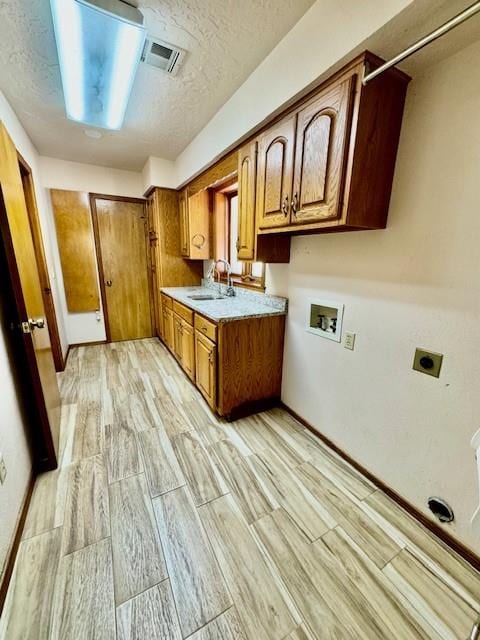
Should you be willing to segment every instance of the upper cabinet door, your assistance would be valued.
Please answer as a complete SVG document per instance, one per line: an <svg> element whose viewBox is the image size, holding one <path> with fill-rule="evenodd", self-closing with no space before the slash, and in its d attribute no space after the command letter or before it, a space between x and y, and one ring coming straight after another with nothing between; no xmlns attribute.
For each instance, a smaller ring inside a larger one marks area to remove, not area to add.
<svg viewBox="0 0 480 640"><path fill-rule="evenodd" d="M241 148L238 154L238 179L239 199L237 253L239 260L254 260L255 248L255 193L256 171L256 156L257 142L253 141Z"/></svg>
<svg viewBox="0 0 480 640"><path fill-rule="evenodd" d="M290 207L292 192L292 184L294 149L296 115L292 115L273 126L259 136L258 143L257 186L257 204L256 209L258 225L260 229L281 227L290 224Z"/></svg>
<svg viewBox="0 0 480 640"><path fill-rule="evenodd" d="M351 107L353 99L354 75L324 92L298 112L298 117L293 188L291 203L291 222L302 224L340 217L343 194L345 160L350 128Z"/></svg>

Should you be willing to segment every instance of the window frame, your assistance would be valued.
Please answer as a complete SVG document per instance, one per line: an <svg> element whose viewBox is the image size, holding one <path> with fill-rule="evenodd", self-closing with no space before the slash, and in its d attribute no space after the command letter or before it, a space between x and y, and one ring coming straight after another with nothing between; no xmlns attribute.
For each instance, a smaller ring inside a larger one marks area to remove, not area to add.
<svg viewBox="0 0 480 640"><path fill-rule="evenodd" d="M238 183L236 177L234 181L230 180L219 188L214 190L214 260L225 259L232 265L231 254L232 229L231 226L231 201L233 197L238 196ZM238 260L242 265L242 273L231 273L232 284L236 286L252 289L263 292L265 291L265 263L262 263L262 272L261 276L252 276L253 261ZM220 267L220 281L226 284L227 280L226 271Z"/></svg>

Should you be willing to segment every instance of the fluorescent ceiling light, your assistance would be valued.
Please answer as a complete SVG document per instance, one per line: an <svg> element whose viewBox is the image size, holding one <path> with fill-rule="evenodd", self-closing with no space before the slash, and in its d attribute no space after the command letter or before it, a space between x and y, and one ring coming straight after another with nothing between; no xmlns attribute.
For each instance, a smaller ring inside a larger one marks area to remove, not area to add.
<svg viewBox="0 0 480 640"><path fill-rule="evenodd" d="M146 30L143 24L143 16L137 9L119 0L50 0L51 4L67 117L72 120L107 129L120 129L123 123L128 102L146 38Z"/></svg>

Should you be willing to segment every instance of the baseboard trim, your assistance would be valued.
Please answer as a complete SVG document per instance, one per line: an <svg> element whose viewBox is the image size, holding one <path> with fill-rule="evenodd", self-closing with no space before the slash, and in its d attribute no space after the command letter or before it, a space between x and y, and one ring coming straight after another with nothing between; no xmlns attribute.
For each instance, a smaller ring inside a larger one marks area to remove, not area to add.
<svg viewBox="0 0 480 640"><path fill-rule="evenodd" d="M5 564L5 569L2 576L0 586L0 616L2 613L5 602L17 555L23 532L26 519L32 496L36 475L32 470L27 488L23 500L14 535Z"/></svg>
<svg viewBox="0 0 480 640"><path fill-rule="evenodd" d="M84 342L70 344L68 348L68 354L70 351L70 349L80 347L93 346L98 345L107 344L108 340L104 340L100 341Z"/></svg>
<svg viewBox="0 0 480 640"><path fill-rule="evenodd" d="M375 485L393 500L410 515L468 563L476 570L480 572L480 557L470 549L428 518L419 510L394 490L382 481L367 469L339 447L326 436L319 431L287 405L281 401L280 406L306 428L326 444L330 448Z"/></svg>

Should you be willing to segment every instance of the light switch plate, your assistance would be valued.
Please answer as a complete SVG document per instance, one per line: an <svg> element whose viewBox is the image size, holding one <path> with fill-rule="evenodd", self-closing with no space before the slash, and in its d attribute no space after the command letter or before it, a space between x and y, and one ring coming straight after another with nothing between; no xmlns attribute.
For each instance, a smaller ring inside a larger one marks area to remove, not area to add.
<svg viewBox="0 0 480 640"><path fill-rule="evenodd" d="M413 365L413 369L420 372L437 378L439 377L443 359L443 354L432 352L417 348L415 352Z"/></svg>
<svg viewBox="0 0 480 640"><path fill-rule="evenodd" d="M350 350L354 350L356 334L352 332L345 332L345 336L344 345L345 348Z"/></svg>
<svg viewBox="0 0 480 640"><path fill-rule="evenodd" d="M0 484L4 483L6 478L7 472L5 461L2 455L0 453Z"/></svg>

